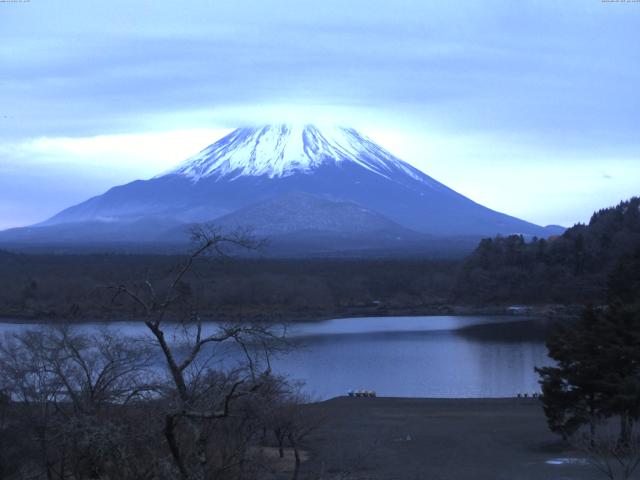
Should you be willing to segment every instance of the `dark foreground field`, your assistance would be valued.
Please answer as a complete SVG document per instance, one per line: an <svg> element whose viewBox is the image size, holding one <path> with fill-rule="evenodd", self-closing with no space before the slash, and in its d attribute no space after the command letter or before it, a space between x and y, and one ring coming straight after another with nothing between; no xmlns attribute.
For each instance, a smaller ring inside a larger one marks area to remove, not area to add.
<svg viewBox="0 0 640 480"><path fill-rule="evenodd" d="M332 479L485 480L585 480L601 478L591 466L578 463L554 465L545 462L561 459L574 459L583 457L569 448L558 437L547 430L545 419L539 402L533 399L437 399L358 398L341 397L309 406L324 417L323 426L308 439L310 458L304 465L305 470L316 472L316 478Z"/></svg>

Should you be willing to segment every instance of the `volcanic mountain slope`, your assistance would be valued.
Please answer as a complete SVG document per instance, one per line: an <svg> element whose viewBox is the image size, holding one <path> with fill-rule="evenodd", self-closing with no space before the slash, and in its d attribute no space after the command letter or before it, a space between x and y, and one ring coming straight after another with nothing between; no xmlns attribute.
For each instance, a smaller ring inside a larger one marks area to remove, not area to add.
<svg viewBox="0 0 640 480"><path fill-rule="evenodd" d="M405 228L375 212L348 201L326 199L315 195L299 192L295 192L274 197L259 203L244 207L235 212L216 219L215 224L230 229L249 227L255 235L280 235L296 232L310 232L317 231L341 233L393 232L395 234L405 233L405 235L415 236L415 232Z"/></svg>
<svg viewBox="0 0 640 480"><path fill-rule="evenodd" d="M360 232L363 225L378 225L380 231L399 230L441 236L478 236L515 233L543 236L558 232L489 209L478 204L431 178L352 129L334 127L323 130L311 125L301 126L277 125L237 129L172 170L148 180L140 180L117 187L63 211L26 232L22 229L0 233L0 241L29 237L49 237L53 241L61 230L65 237L73 236L73 230L91 224L109 238L117 237L120 231L134 238L163 239L165 229L175 229L176 225L215 221L229 225L259 219L263 234L280 234L299 230L334 231L339 224L342 232Z"/></svg>

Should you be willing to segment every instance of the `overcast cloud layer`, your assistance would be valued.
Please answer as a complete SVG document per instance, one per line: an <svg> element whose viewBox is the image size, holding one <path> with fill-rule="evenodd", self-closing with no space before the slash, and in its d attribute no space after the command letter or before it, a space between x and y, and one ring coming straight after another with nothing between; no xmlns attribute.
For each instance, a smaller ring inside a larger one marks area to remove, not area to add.
<svg viewBox="0 0 640 480"><path fill-rule="evenodd" d="M592 211L640 192L640 3L603 3L598 0L456 2L328 0L321 2L255 0L240 2L187 1L182 3L157 0L88 2L72 0L32 0L28 3L0 3L0 228L35 222L118 183L152 176L210 144L230 128L251 123L294 121L352 124L428 174L487 206L542 224L586 221Z"/></svg>

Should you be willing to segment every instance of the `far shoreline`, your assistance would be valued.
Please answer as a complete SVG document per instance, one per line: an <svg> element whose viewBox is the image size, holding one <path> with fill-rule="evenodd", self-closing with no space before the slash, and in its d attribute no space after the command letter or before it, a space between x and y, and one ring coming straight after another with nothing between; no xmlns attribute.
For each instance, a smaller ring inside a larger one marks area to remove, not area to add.
<svg viewBox="0 0 640 480"><path fill-rule="evenodd" d="M311 323L337 319L373 317L460 316L501 316L518 318L524 316L558 320L576 318L585 306L572 304L516 305L460 305L442 304L421 307L399 308L388 308L378 306L358 307L337 310L330 312L289 312L282 314L251 312L229 312L202 314L202 322L259 322L276 324L281 323ZM46 312L0 312L0 324L63 324L120 323L140 321L141 317L129 317L109 318L87 315L82 318L65 317L54 315L50 315ZM168 323L179 323L181 319L169 316L164 320Z"/></svg>

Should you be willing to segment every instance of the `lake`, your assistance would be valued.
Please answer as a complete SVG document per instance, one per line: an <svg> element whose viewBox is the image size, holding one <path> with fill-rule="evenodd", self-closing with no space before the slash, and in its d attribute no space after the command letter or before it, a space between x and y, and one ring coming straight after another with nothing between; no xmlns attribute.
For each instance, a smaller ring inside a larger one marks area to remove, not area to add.
<svg viewBox="0 0 640 480"><path fill-rule="evenodd" d="M543 341L542 321L526 317L454 316L424 316L420 317L379 317L339 319L293 325L288 332L298 347L291 352L276 356L272 363L273 371L305 382L304 391L314 399L324 399L346 394L350 390L373 390L380 396L419 397L512 397L521 392L531 393L539 389L534 367L550 364ZM111 323L108 328L115 328L128 335L137 336L145 333L145 328L140 322ZM0 333L23 330L34 326L15 323L2 323ZM97 328L99 324L90 324L80 327L84 329Z"/></svg>

